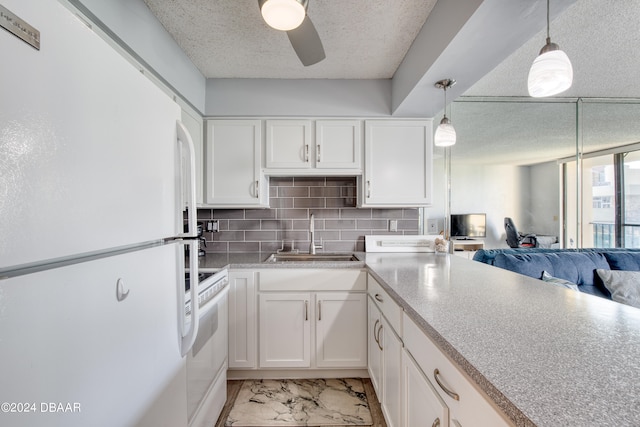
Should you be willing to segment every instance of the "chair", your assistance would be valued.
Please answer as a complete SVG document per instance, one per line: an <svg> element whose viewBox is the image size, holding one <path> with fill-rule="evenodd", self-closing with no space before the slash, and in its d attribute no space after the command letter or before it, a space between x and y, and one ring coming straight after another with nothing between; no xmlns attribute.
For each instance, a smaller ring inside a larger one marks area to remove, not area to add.
<svg viewBox="0 0 640 427"><path fill-rule="evenodd" d="M504 220L504 224L506 235L506 241L510 248L534 247L538 247L537 239L535 234L523 234L518 232L512 219L506 216Z"/></svg>

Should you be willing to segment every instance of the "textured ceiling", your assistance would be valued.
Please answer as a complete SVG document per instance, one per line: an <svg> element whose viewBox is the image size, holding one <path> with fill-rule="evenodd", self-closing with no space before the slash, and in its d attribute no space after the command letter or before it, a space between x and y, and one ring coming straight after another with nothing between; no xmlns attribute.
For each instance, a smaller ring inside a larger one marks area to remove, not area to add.
<svg viewBox="0 0 640 427"><path fill-rule="evenodd" d="M551 37L570 57L574 70L574 83L570 89L557 97L567 97L569 104L556 104L528 98L526 83L529 67L545 42L546 33L543 29L475 83L459 82L468 88L452 107L451 115L458 134L458 142L452 149L453 159L458 162L532 164L568 156L576 152L576 98L640 98L640 80L637 76L640 69L640 29L640 0L577 0L551 22ZM205 76L210 78L351 79L392 78L437 0L311 0L308 13L320 34L328 59L310 67L302 67L285 34L272 29L263 22L256 0L143 0ZM583 118L585 151L640 141L640 105L585 104ZM478 102L484 98L497 98L501 102ZM484 0L484 4L499 4L498 0ZM516 97L505 103L505 98Z"/></svg>
<svg viewBox="0 0 640 427"><path fill-rule="evenodd" d="M571 88L559 96L566 97L633 97L640 98L640 79L636 77L640 68L640 32L638 24L640 20L640 0L578 0L550 24L550 38L570 57L574 71L574 80ZM527 96L527 76L531 64L545 43L546 29L535 36L464 93L465 96Z"/></svg>
<svg viewBox="0 0 640 427"><path fill-rule="evenodd" d="M553 98L568 98L563 105L528 98L526 82L530 65L545 42L546 30L540 32L464 93L452 107L452 119L458 134L458 142L452 150L452 157L456 162L509 164L533 164L575 155L577 134L576 119L578 108L577 98L584 98L580 102L580 139L584 153L617 146L640 142L640 75L640 29L640 0L579 0L551 22L551 38L569 55L574 71L574 80L571 89ZM589 98L627 98L617 103L601 102ZM481 103L477 97L503 98Z"/></svg>
<svg viewBox="0 0 640 427"><path fill-rule="evenodd" d="M324 61L306 68L300 62L290 44L286 33L275 30L265 24L260 14L257 0L143 0L206 78L276 78L291 79L312 78L335 79L368 79L391 78L423 25L436 0L310 0L308 14L320 35L327 57Z"/></svg>

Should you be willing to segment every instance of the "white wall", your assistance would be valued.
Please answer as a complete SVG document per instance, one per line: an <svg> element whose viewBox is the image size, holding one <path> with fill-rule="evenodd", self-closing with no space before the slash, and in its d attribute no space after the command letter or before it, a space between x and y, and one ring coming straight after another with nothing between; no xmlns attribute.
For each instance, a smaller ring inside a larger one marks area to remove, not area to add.
<svg viewBox="0 0 640 427"><path fill-rule="evenodd" d="M204 112L206 79L195 66L147 7L143 0L68 0L84 12L88 11L92 14L131 49L139 57L151 68L161 76L170 86L190 103L200 112Z"/></svg>
<svg viewBox="0 0 640 427"><path fill-rule="evenodd" d="M559 196L558 167L554 162L533 166L483 165L457 165L454 158L451 169L451 213L487 213L487 235L484 247L491 248L507 247L504 229L504 217L512 217L519 231L543 234L557 234L558 220L554 220L554 215L559 217ZM426 218L444 218L445 186L444 160L436 148L437 157L434 162L434 206L426 210Z"/></svg>
<svg viewBox="0 0 640 427"><path fill-rule="evenodd" d="M337 80L317 79L301 80L263 79L208 79L206 86L206 101L205 116L324 116L369 117L390 115L391 83L389 79L371 80Z"/></svg>
<svg viewBox="0 0 640 427"><path fill-rule="evenodd" d="M528 228L526 230L542 235L554 235L559 236L561 232L560 217L560 166L555 162L548 162L546 163L529 166L529 189L530 196L528 210L529 213L526 224Z"/></svg>
<svg viewBox="0 0 640 427"><path fill-rule="evenodd" d="M504 229L504 217L511 217L519 231L548 235L558 235L560 225L560 182L559 167L555 161L531 166L490 165L469 165L457 164L453 159L451 169L451 213L487 213L487 235L484 247L491 248L507 247ZM433 207L426 210L426 218L443 218L445 213L445 183L444 160L440 149L436 149L434 164L434 199Z"/></svg>

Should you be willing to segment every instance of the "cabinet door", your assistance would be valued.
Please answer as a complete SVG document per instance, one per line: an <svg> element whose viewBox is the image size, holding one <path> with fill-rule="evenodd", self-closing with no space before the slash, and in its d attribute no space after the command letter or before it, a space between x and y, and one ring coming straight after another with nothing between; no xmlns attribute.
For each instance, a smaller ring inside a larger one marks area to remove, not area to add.
<svg viewBox="0 0 640 427"><path fill-rule="evenodd" d="M260 169L261 155L261 122L257 120L208 120L207 125L206 168L207 181L205 187L207 205L222 207L268 206L268 187Z"/></svg>
<svg viewBox="0 0 640 427"><path fill-rule="evenodd" d="M432 124L431 120L411 121L380 121L372 120L365 123L365 165L364 178L361 182L361 194L360 205L373 207L378 206L427 206L431 204L432 184Z"/></svg>
<svg viewBox="0 0 640 427"><path fill-rule="evenodd" d="M382 369L382 402L381 406L389 427L399 427L401 420L401 365L402 343L383 316L380 321L382 326L378 334L378 338L381 344L383 356L382 357L383 364Z"/></svg>
<svg viewBox="0 0 640 427"><path fill-rule="evenodd" d="M228 337L228 368L257 368L256 306L256 298L255 275L253 271L230 271L229 276L230 285L229 286L228 305L229 319L228 328L229 332Z"/></svg>
<svg viewBox="0 0 640 427"><path fill-rule="evenodd" d="M259 348L260 367L310 367L310 325L312 318L311 293L261 293L259 300L259 317L260 321Z"/></svg>
<svg viewBox="0 0 640 427"><path fill-rule="evenodd" d="M381 327L381 315L379 310L371 298L368 298L368 331L367 335L368 345L368 369L371 380L379 402L382 401L382 348L378 339L378 332Z"/></svg>
<svg viewBox="0 0 640 427"><path fill-rule="evenodd" d="M410 355L404 350L402 353L402 390L401 399L403 407L402 415L402 425L406 427L411 427L421 425L429 425L445 427L449 425L449 412L448 408L424 374L417 366Z"/></svg>
<svg viewBox="0 0 640 427"><path fill-rule="evenodd" d="M336 169L361 169L362 150L361 133L361 122L357 120L317 120L316 125L315 154L315 164L316 168L325 169L335 168Z"/></svg>
<svg viewBox="0 0 640 427"><path fill-rule="evenodd" d="M266 120L266 168L272 169L283 168L311 168L313 151L312 153L311 128L311 121L307 120Z"/></svg>
<svg viewBox="0 0 640 427"><path fill-rule="evenodd" d="M317 367L360 368L367 366L367 335L366 294L362 293L320 293L316 294L316 361Z"/></svg>

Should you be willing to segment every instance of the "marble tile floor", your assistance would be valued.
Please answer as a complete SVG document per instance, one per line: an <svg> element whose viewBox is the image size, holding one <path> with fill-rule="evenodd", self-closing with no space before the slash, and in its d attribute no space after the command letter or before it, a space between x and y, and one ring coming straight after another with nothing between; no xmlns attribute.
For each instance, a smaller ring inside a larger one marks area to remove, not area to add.
<svg viewBox="0 0 640 427"><path fill-rule="evenodd" d="M217 422L215 427L221 427L237 425L232 422L238 414L238 408L248 409L247 403L251 399L262 401L277 398L269 393L267 389L275 387L282 388L282 384L271 383L267 385L259 383L253 387L253 394L249 385L243 380L236 381L230 380L227 384L227 401ZM387 427L370 379L364 378L358 387L359 380L353 383L345 383L346 379L338 380L310 380L311 384L302 386L306 393L317 394L324 387L341 389L354 387L355 391L364 386L364 393L369 406L370 418L365 420L367 425L374 427ZM269 427L275 425L266 420L264 426L259 422L261 417L252 412L252 425L256 427ZM330 424L323 424L315 423L314 425L321 427L334 427L353 426L357 424L343 424L331 418ZM357 421L361 414L353 414L354 408L346 410L356 417L345 416L346 418ZM266 418L272 417L272 414L268 413L262 416ZM312 420L308 417L310 421L322 422L322 418ZM242 385L246 386L241 396ZM237 401L236 410L231 414ZM329 392L328 399L333 394ZM264 383L274 380L265 380ZM363 418L369 416L368 412ZM292 387L297 388L294 384ZM302 423L303 426L308 424Z"/></svg>

